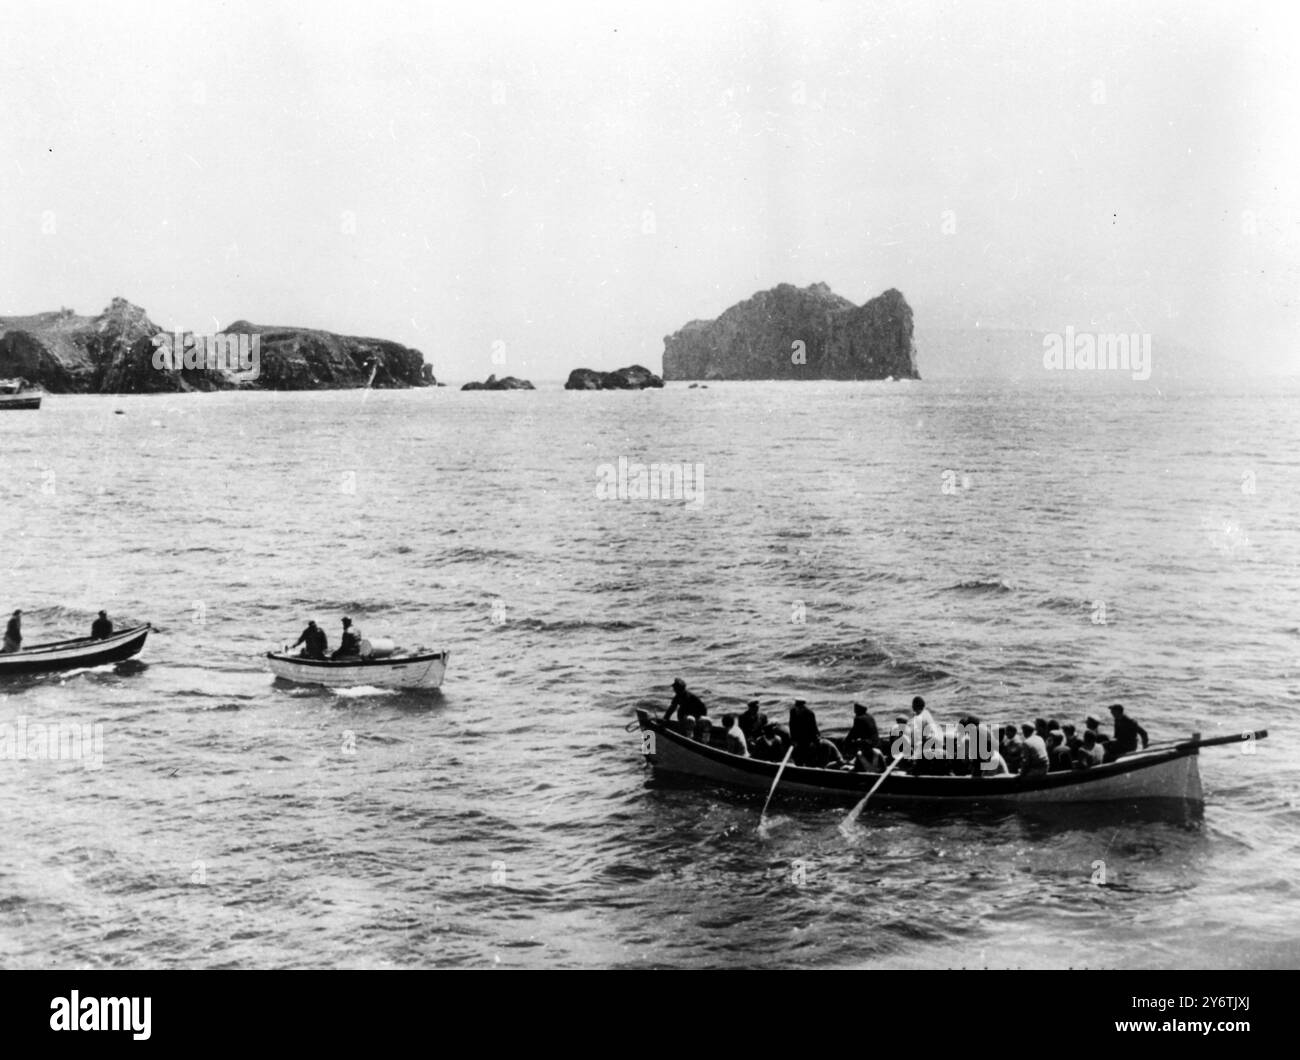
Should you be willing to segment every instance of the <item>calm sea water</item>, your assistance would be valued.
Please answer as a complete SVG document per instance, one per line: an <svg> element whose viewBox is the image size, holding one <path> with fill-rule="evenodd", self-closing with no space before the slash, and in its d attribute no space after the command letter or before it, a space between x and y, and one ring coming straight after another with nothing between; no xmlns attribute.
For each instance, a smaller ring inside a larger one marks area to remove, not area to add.
<svg viewBox="0 0 1300 1060"><path fill-rule="evenodd" d="M469 393L438 391L50 398L39 412L0 415L0 614L22 606L29 643L87 630L96 610L156 625L140 663L0 685L0 723L102 723L103 768L68 761L0 760L6 855L0 862L0 964L6 967L859 966L1209 967L1300 965L1300 798L1298 664L1300 660L1300 388L1089 383L727 384L641 393ZM767 836L756 833L761 798L650 781L627 723L636 705L664 706L679 674L719 712L752 696L808 698L824 724L846 724L858 697L885 722L921 692L939 715L1075 720L1119 700L1158 738L1269 728L1254 756L1232 746L1203 753L1203 816L1100 813L918 815L869 807L851 841L837 830L846 808L780 803ZM344 613L369 633L453 652L441 694L319 690L275 683L260 657L316 618L336 641ZM619 460L700 465L695 500L600 498L597 486Z"/></svg>

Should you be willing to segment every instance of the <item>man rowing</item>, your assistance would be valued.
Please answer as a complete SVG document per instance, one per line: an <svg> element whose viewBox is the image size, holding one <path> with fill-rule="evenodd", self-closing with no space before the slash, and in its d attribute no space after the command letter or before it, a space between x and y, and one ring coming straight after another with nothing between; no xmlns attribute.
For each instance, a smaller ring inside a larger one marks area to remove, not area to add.
<svg viewBox="0 0 1300 1060"><path fill-rule="evenodd" d="M113 623L107 617L106 611L102 610L98 612L98 618L92 623L91 632L92 639L100 640L105 639L111 636L113 632Z"/></svg>

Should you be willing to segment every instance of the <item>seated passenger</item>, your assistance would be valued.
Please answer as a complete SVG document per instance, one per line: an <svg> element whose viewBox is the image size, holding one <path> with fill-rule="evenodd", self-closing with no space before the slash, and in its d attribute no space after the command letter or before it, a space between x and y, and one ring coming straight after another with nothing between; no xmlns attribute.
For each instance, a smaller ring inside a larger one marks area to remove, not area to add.
<svg viewBox="0 0 1300 1060"><path fill-rule="evenodd" d="M1022 758L1022 741L1019 733L1014 725L1006 725L1001 728L999 750L1009 769L1014 773L1019 774Z"/></svg>
<svg viewBox="0 0 1300 1060"><path fill-rule="evenodd" d="M1035 727L1026 723L1021 726L1022 739L1021 746L1021 761L1020 776L1033 776L1047 773L1050 765L1049 755L1043 738L1036 732Z"/></svg>
<svg viewBox="0 0 1300 1060"><path fill-rule="evenodd" d="M755 742L756 745L752 756L771 761L781 761L791 745L789 736L784 727L772 722L768 722Z"/></svg>
<svg viewBox="0 0 1300 1060"><path fill-rule="evenodd" d="M759 700L752 700L747 705L746 711L739 716L738 723L748 743L752 744L759 736L768 722L767 716L759 710Z"/></svg>
<svg viewBox="0 0 1300 1060"><path fill-rule="evenodd" d="M879 749L873 745L867 745L858 748L853 758L853 768L855 772L880 773L885 769L888 763Z"/></svg>
<svg viewBox="0 0 1300 1060"><path fill-rule="evenodd" d="M1011 771L1004 757L997 749L993 747L989 757L979 762L973 774L975 777L1008 775Z"/></svg>
<svg viewBox="0 0 1300 1060"><path fill-rule="evenodd" d="M895 717L894 722L889 734L889 743L886 752L889 758L895 757L903 752L905 746L910 754L910 741L907 736L907 719L900 715Z"/></svg>
<svg viewBox="0 0 1300 1060"><path fill-rule="evenodd" d="M332 653L331 658L336 659L350 657L359 657L361 638L359 629L354 627L349 617L344 617L342 621L343 631L341 636L340 647Z"/></svg>
<svg viewBox="0 0 1300 1060"><path fill-rule="evenodd" d="M1081 744L1075 753L1075 768L1086 769L1103 764L1105 757L1105 749L1091 729L1084 733Z"/></svg>
<svg viewBox="0 0 1300 1060"><path fill-rule="evenodd" d="M1058 729L1050 731L1051 744L1048 750L1051 771L1071 770L1073 764L1073 758L1070 749L1066 746L1062 732Z"/></svg>
<svg viewBox="0 0 1300 1060"><path fill-rule="evenodd" d="M1100 722L1096 716L1088 715L1085 721L1085 727L1086 731L1092 731L1097 741L1104 746L1109 742L1110 738L1109 734L1100 729Z"/></svg>
<svg viewBox="0 0 1300 1060"><path fill-rule="evenodd" d="M843 768L846 764L840 751L832 741L824 737L820 737L810 748L805 747L806 752L805 761L796 764L808 765L819 768ZM799 757L798 750L793 757Z"/></svg>
<svg viewBox="0 0 1300 1060"><path fill-rule="evenodd" d="M747 741L744 732L740 727L736 715L732 714L723 715L722 721L724 733L724 750L745 757L750 757Z"/></svg>

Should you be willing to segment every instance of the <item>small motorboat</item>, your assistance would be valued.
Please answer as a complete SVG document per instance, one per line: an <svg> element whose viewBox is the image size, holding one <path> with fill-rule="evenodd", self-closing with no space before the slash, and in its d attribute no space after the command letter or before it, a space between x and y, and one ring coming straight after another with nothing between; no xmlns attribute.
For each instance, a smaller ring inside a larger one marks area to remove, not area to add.
<svg viewBox="0 0 1300 1060"><path fill-rule="evenodd" d="M1267 737L1267 730L1203 739L1194 734L1189 740L1150 747L1088 769L1058 771L1028 776L924 775L864 773L787 764L779 784L780 794L850 802L858 800L881 781L872 799L883 804L923 806L1023 806L1059 803L1127 803L1151 801L1204 802L1198 768L1198 752L1201 747L1247 742ZM770 791L781 763L736 755L721 746L722 733L712 730L708 744L688 737L642 708L637 710L637 723L642 735L642 754L656 772L692 777L721 785L759 792Z"/></svg>
<svg viewBox="0 0 1300 1060"><path fill-rule="evenodd" d="M12 676L93 667L122 661L131 658L140 652L152 627L148 622L139 626L113 633L104 638L85 637L24 647L15 652L0 653L0 677Z"/></svg>
<svg viewBox="0 0 1300 1060"><path fill-rule="evenodd" d="M40 390L28 387L23 379L0 379L0 411L7 410L32 410L39 409L43 394Z"/></svg>
<svg viewBox="0 0 1300 1060"><path fill-rule="evenodd" d="M407 651L397 648L389 639L362 640L359 655L319 659L291 653L288 649L266 653L269 668L279 678L298 683L338 687L372 686L386 688L415 689L435 689L441 686L450 652L429 652L422 649Z"/></svg>

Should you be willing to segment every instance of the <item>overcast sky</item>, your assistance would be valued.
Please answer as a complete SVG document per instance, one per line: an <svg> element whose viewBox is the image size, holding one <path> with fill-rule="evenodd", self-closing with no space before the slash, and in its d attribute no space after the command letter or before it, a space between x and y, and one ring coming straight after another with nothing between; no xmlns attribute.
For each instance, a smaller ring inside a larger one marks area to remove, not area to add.
<svg viewBox="0 0 1300 1060"><path fill-rule="evenodd" d="M458 382L494 371L553 381L577 366L608 368L635 362L660 370L664 334L780 282L824 282L856 303L894 286L912 303L918 328L983 326L1149 332L1170 348L1221 351L1252 370L1294 369L1300 358L1300 136L1300 20L1281 3L813 3L808 0L616 4L182 3L71 5L6 1L0 11L0 315L69 307L95 314L116 294L144 306L159 325L210 332L239 318L390 338L421 349L439 376ZM505 342L505 369L491 362L495 342Z"/></svg>

